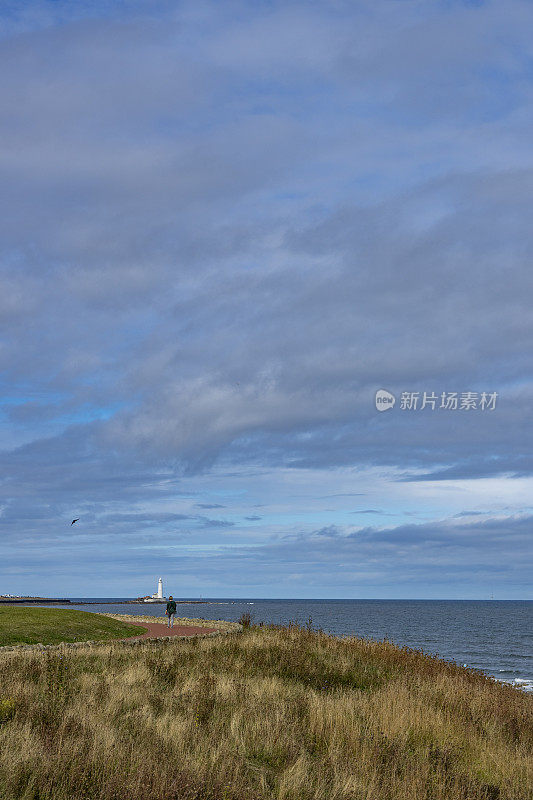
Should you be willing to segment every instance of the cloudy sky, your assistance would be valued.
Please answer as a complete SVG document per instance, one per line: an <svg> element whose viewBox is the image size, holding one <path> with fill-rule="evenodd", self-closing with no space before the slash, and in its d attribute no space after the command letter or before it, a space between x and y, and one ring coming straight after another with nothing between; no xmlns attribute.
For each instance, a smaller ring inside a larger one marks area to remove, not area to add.
<svg viewBox="0 0 533 800"><path fill-rule="evenodd" d="M527 1L389 0L162 2L155 0L3 0L0 4L0 593L51 593L63 596L129 596L154 591L158 575L176 596L394 598L531 598L533 501L532 382L533 5ZM379 388L396 395L395 407L379 413L374 400ZM402 407L411 393L419 393L417 408ZM492 406L482 407L482 393L496 393ZM455 391L458 408L440 406ZM467 391L477 407L460 408Z"/></svg>

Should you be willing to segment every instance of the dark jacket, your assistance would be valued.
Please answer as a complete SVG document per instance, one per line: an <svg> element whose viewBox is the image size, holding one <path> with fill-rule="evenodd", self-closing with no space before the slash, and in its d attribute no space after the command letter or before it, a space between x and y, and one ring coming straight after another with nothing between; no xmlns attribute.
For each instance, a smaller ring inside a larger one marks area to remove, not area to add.
<svg viewBox="0 0 533 800"><path fill-rule="evenodd" d="M176 604L174 600L170 601L168 601L166 607L166 614L168 615L177 613L176 612Z"/></svg>

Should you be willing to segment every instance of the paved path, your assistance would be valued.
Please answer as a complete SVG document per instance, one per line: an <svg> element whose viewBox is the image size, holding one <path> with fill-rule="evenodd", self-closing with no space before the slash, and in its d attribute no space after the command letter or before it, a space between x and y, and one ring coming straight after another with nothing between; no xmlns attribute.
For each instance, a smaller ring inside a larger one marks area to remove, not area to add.
<svg viewBox="0 0 533 800"><path fill-rule="evenodd" d="M203 634L207 634L216 632L218 628L213 628L194 626L181 626L175 625L170 629L166 623L148 623L144 622L140 623L128 622L128 624L135 625L147 629L146 632L138 636L128 637L128 640L137 639L143 639L156 637L177 636L193 636Z"/></svg>

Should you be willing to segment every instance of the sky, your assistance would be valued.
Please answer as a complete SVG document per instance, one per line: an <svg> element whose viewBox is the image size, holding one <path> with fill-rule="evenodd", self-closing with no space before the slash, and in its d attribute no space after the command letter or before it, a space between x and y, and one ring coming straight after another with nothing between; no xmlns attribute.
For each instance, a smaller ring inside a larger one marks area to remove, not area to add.
<svg viewBox="0 0 533 800"><path fill-rule="evenodd" d="M154 592L160 575L166 591L180 597L533 599L532 304L533 80L533 5L527 1L483 2L396 0L271 1L47 0L0 1L0 593L85 597L130 597ZM379 389L393 394L395 405L379 411L374 400Z"/></svg>

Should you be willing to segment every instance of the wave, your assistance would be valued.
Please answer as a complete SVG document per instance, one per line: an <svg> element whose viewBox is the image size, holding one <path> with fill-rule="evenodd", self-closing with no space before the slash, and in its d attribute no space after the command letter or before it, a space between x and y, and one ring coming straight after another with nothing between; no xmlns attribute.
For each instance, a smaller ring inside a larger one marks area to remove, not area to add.
<svg viewBox="0 0 533 800"><path fill-rule="evenodd" d="M506 680L502 678L497 678L501 682L513 686L518 689L519 689L528 693L533 693L533 679L515 678L511 680Z"/></svg>

